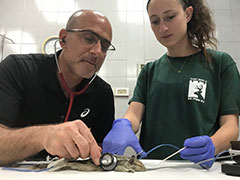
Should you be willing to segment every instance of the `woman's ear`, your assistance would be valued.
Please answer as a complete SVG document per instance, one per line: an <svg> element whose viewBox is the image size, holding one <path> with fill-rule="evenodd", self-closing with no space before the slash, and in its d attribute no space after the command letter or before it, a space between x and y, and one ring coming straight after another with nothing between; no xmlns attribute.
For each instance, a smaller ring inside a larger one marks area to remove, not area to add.
<svg viewBox="0 0 240 180"><path fill-rule="evenodd" d="M194 7L191 6L187 7L185 11L186 15L187 22L189 22L192 18L193 12L193 8Z"/></svg>

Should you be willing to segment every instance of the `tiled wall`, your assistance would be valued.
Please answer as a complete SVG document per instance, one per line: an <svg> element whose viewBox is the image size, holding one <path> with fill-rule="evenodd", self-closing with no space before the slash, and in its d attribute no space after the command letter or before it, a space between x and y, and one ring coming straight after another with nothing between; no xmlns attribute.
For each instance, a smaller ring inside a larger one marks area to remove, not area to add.
<svg viewBox="0 0 240 180"><path fill-rule="evenodd" d="M166 50L156 40L150 28L148 17L146 13L146 0L0 0L0 34L4 34L8 37L14 40L15 44L11 44L9 40L5 40L3 57L11 53L30 53L41 52L41 46L45 39L50 36L57 36L60 29L65 26L66 21L73 12L80 9L95 9L100 11L109 17L113 27L113 43L118 50L109 56L108 56L104 64L99 73L99 75L112 85L114 88L123 87L128 87L130 91L130 97L115 97L116 111L116 117L120 117L126 112L128 99L130 98L137 79L137 64L144 63L155 59L161 56ZM217 36L220 42L218 49L230 53L240 68L240 0L206 0L213 11L217 28Z"/></svg>

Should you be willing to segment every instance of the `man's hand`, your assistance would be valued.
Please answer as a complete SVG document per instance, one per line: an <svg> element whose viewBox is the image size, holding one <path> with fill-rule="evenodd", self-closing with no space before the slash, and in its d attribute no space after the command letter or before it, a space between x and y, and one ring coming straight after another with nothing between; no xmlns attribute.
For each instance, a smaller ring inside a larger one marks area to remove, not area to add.
<svg viewBox="0 0 240 180"><path fill-rule="evenodd" d="M104 138L102 146L103 148L103 153L109 152L110 153L114 154L123 155L125 150L127 146L131 146L136 152L137 154L141 153L141 155L143 158L145 153L146 154L141 147L137 138L131 127L131 122L127 119L117 119L113 122L113 126L112 128L105 138Z"/></svg>
<svg viewBox="0 0 240 180"><path fill-rule="evenodd" d="M48 153L69 159L77 159L78 157L85 158L89 157L89 154L96 165L99 165L99 159L101 155L101 149L97 144L92 134L87 126L80 120L74 120L76 121L72 121L56 125L51 125L43 127L43 131L42 144L44 148Z"/></svg>
<svg viewBox="0 0 240 180"><path fill-rule="evenodd" d="M182 159L186 159L191 161L195 163L197 163L201 161L209 159L214 158L215 152L215 147L210 137L208 136L198 136L196 137L190 138L185 140L184 145L187 148L180 152L181 156ZM212 161L208 161L200 164L202 166L208 169L213 165L214 161L213 159Z"/></svg>

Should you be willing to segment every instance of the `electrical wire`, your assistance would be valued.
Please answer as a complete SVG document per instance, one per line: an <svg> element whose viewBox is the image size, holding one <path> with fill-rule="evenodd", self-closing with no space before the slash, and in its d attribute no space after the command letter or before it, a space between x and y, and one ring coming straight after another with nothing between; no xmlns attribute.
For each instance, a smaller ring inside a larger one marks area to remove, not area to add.
<svg viewBox="0 0 240 180"><path fill-rule="evenodd" d="M159 145L158 145L148 151L143 155L142 154L142 157L140 153L138 160L139 158L139 160L146 157L152 152L157 149L161 147L163 147L167 146L172 147L178 150L179 151L175 152L164 159L162 160L165 161L170 158L177 154L186 148L186 147L181 148L181 149L178 147L174 145L170 144L161 144ZM217 159L221 159L233 157L238 155L239 157L239 154L235 153L237 154L231 154L227 156L220 156L223 154L227 152L230 152L228 151L224 151L218 154L213 158L211 158L195 163L195 164L199 165L203 168L208 170L209 168L201 164L209 161L214 161L214 163Z"/></svg>
<svg viewBox="0 0 240 180"><path fill-rule="evenodd" d="M225 156L220 156L223 154L229 151L224 151L220 153L213 158L211 158L195 163L195 164L199 165L206 162L214 160L215 161L219 159L221 159L230 158L235 156L239 156L239 154L232 154Z"/></svg>
<svg viewBox="0 0 240 180"><path fill-rule="evenodd" d="M140 157L137 159L141 159L148 156L148 154L149 154L155 150L161 147L166 147L167 146L175 148L176 150L180 150L180 148L174 145L170 144L162 144L158 145L151 149L147 152L146 153L146 154L143 158L143 155L142 157L140 153Z"/></svg>
<svg viewBox="0 0 240 180"><path fill-rule="evenodd" d="M48 171L53 168L53 167L41 169L33 169L19 168L6 167L2 167L3 170L15 171L22 172L41 172Z"/></svg>

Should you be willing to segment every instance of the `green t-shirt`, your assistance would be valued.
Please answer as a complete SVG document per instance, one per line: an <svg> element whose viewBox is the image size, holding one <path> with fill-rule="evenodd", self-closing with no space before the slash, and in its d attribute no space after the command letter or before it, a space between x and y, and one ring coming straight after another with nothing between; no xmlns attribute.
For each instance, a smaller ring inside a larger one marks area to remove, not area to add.
<svg viewBox="0 0 240 180"><path fill-rule="evenodd" d="M202 51L196 53L190 56L184 57L170 57L165 54L158 60L146 64L139 75L133 96L130 102L139 102L145 105L145 111L142 120L140 139L140 143L146 152L158 145L163 144L171 144L176 146L182 148L185 139L196 136L205 135L211 136L216 132L219 127L219 117L223 115L232 114L238 114L240 111L240 79L236 64L228 54L222 52L211 50L207 50L212 58L210 66L206 61ZM161 147L149 154L147 158L153 158L162 159L173 153L176 149L169 147ZM179 155L172 159L180 159ZM181 73L176 72L181 69Z"/></svg>

